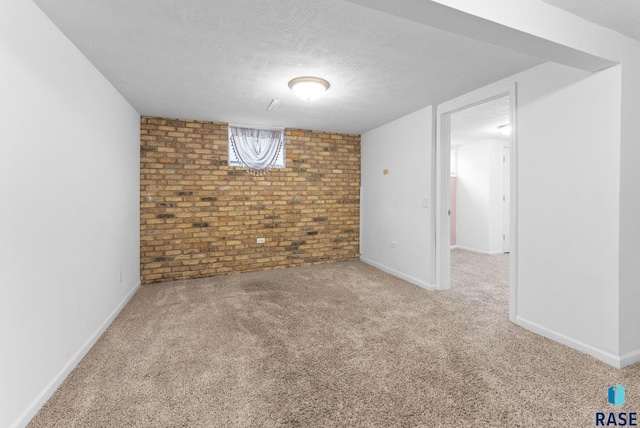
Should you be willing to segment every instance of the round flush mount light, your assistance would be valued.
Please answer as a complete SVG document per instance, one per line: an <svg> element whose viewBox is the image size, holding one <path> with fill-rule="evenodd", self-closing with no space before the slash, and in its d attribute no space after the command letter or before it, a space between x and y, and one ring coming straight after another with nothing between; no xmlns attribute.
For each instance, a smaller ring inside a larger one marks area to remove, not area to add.
<svg viewBox="0 0 640 428"><path fill-rule="evenodd" d="M301 98L307 100L312 100L318 97L328 90L330 86L329 82L321 78L309 76L305 76L296 78L289 81L288 85L295 94Z"/></svg>
<svg viewBox="0 0 640 428"><path fill-rule="evenodd" d="M505 124L503 125L497 127L497 128L502 134L507 136L511 135L511 129L512 129L510 124Z"/></svg>

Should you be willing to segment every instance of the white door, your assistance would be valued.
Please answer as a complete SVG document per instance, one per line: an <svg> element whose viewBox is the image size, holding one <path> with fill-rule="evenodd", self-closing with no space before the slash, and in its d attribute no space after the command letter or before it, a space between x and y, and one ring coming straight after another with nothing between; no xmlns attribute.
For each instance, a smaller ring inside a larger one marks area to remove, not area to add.
<svg viewBox="0 0 640 428"><path fill-rule="evenodd" d="M503 252L506 253L510 252L510 147L503 147L503 154L502 177L502 191L503 195L502 208L502 219L503 241Z"/></svg>

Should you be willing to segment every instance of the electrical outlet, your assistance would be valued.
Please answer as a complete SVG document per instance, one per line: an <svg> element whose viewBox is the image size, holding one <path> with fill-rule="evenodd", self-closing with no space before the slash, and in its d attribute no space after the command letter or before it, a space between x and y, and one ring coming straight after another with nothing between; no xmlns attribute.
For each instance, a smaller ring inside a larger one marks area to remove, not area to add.
<svg viewBox="0 0 640 428"><path fill-rule="evenodd" d="M391 240L390 245L392 248L396 248L397 247L397 243L396 241L392 241Z"/></svg>
<svg viewBox="0 0 640 428"><path fill-rule="evenodd" d="M122 271L119 271L118 277L119 283L122 283L123 279Z"/></svg>
<svg viewBox="0 0 640 428"><path fill-rule="evenodd" d="M257 238L257 241L255 241L259 244L264 244L265 242L265 238Z"/></svg>

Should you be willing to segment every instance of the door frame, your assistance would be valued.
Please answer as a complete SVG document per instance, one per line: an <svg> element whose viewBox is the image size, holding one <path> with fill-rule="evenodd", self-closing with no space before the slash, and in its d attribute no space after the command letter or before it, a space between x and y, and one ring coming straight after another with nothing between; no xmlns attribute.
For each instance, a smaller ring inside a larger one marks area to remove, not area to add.
<svg viewBox="0 0 640 428"><path fill-rule="evenodd" d="M436 157L435 180L436 186L435 257L435 282L437 290L448 290L451 286L450 271L451 267L450 252L450 197L449 180L450 176L451 124L451 114L504 96L509 96L511 122L512 128L510 146L511 150L510 169L510 204L511 216L510 220L509 287L509 317L511 321L515 321L517 314L517 269L518 265L517 224L518 217L517 204L518 175L517 170L518 149L517 142L517 83L504 86L489 86L436 106Z"/></svg>
<svg viewBox="0 0 640 428"><path fill-rule="evenodd" d="M504 203L501 205L502 225L501 223L503 236L502 247L502 252L510 252L510 237L511 233L510 228L511 212L510 214L511 188L510 178L511 160L510 162L511 154L511 149L509 146L503 145L502 150L502 156L503 160L502 167L502 186L503 202L506 188L507 187L509 195L509 210L507 214L505 211L508 204ZM508 166L505 160L505 157L508 152L509 161ZM508 235L509 239L505 239ZM508 178L504 178L508 175Z"/></svg>

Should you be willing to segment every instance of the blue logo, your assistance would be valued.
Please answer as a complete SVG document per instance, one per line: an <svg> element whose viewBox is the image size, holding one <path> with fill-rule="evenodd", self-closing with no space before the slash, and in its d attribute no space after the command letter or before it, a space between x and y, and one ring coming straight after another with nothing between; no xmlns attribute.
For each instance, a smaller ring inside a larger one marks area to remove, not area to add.
<svg viewBox="0 0 640 428"><path fill-rule="evenodd" d="M619 407L624 404L625 400L625 388L618 383L616 385L608 388L608 402L616 407Z"/></svg>

